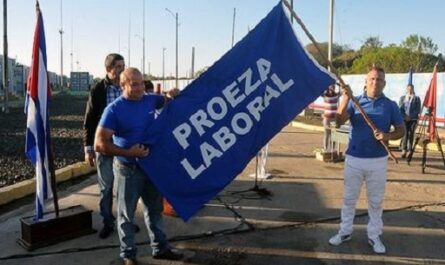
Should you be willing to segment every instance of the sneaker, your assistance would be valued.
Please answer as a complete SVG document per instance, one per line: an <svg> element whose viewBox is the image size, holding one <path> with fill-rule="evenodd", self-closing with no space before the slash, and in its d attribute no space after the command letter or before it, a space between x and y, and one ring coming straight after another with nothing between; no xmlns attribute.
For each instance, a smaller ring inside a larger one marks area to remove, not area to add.
<svg viewBox="0 0 445 265"><path fill-rule="evenodd" d="M342 244L343 242L351 240L351 235L346 235L336 234L336 235L330 238L328 243L334 246L338 246Z"/></svg>
<svg viewBox="0 0 445 265"><path fill-rule="evenodd" d="M129 258L124 258L123 260L123 264L126 265L136 265L138 264L136 260L137 259Z"/></svg>
<svg viewBox="0 0 445 265"><path fill-rule="evenodd" d="M377 237L373 239L368 238L368 244L373 247L373 251L378 254L382 254L386 253L386 249L384 245L380 239L381 238Z"/></svg>
<svg viewBox="0 0 445 265"><path fill-rule="evenodd" d="M114 229L113 226L106 225L105 224L99 233L99 237L102 239L105 239L106 238L112 233Z"/></svg>
<svg viewBox="0 0 445 265"><path fill-rule="evenodd" d="M401 157L402 158L406 158L407 154L407 151L403 151Z"/></svg>
<svg viewBox="0 0 445 265"><path fill-rule="evenodd" d="M162 253L154 255L153 256L154 259L172 260L181 260L184 256L183 254L178 252L177 250L173 249L168 249Z"/></svg>

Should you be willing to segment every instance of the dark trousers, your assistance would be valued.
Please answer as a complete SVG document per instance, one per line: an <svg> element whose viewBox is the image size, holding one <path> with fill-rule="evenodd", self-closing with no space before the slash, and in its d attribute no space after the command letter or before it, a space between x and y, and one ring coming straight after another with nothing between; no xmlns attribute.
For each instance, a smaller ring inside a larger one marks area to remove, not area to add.
<svg viewBox="0 0 445 265"><path fill-rule="evenodd" d="M409 151L414 149L415 148L414 143L414 139L415 129L417 122L417 120L412 120L408 121L405 121L405 134L402 140L402 150L405 151Z"/></svg>

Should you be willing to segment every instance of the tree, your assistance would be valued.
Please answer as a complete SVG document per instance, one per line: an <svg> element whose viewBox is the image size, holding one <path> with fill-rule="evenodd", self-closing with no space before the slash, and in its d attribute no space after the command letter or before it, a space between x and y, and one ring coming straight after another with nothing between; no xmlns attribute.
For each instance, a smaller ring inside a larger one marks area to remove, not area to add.
<svg viewBox="0 0 445 265"><path fill-rule="evenodd" d="M382 40L381 42L378 36L371 36L369 37L363 41L363 43L360 49L361 50L371 49L378 48L382 48L383 44Z"/></svg>
<svg viewBox="0 0 445 265"><path fill-rule="evenodd" d="M310 53L319 64L327 68L327 64L317 49L314 44L311 43L306 45L305 49ZM347 46L343 46L333 43L332 48L332 57L334 58L340 55L346 51L350 50L351 49ZM326 58L327 58L328 50L328 45L327 41L322 43L317 43L317 45Z"/></svg>
<svg viewBox="0 0 445 265"><path fill-rule="evenodd" d="M416 72L426 71L428 55L433 55L437 51L438 47L437 45L433 43L432 39L430 37L426 37L420 36L416 34L412 34L405 39L402 43L401 46L408 49L412 52L412 57L410 58L413 66Z"/></svg>
<svg viewBox="0 0 445 265"><path fill-rule="evenodd" d="M398 73L407 72L411 64L409 58L411 57L411 53L408 49L400 47L386 47L382 48L377 48L367 49L363 50L361 55L359 58L355 59L349 73L354 73L358 74L365 73L374 65L384 68L386 73Z"/></svg>

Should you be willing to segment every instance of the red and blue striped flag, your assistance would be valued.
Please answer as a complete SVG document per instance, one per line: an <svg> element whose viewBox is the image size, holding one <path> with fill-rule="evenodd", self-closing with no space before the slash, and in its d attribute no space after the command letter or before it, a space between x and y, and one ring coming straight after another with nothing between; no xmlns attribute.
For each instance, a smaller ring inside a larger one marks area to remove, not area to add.
<svg viewBox="0 0 445 265"><path fill-rule="evenodd" d="M50 142L50 134L48 105L51 93L48 81L46 48L45 35L42 15L37 2L37 24L35 30L33 47L31 68L29 73L28 82L26 104L25 109L27 117L26 142L26 155L32 162L36 171L36 220L43 218L45 201L53 196L51 185L50 161L51 157Z"/></svg>

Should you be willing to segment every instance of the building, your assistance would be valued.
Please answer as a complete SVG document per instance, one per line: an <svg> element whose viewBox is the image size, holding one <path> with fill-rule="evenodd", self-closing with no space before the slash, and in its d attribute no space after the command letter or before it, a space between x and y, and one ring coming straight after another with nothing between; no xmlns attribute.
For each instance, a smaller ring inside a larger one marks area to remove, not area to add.
<svg viewBox="0 0 445 265"><path fill-rule="evenodd" d="M70 86L70 90L73 91L88 91L90 87L91 82L90 81L90 77L89 72L71 72L70 75L70 82L71 80Z"/></svg>
<svg viewBox="0 0 445 265"><path fill-rule="evenodd" d="M20 64L16 64L13 68L13 74L10 79L11 81L12 79L12 89L14 93L24 95L26 91L26 78L27 80L25 73L25 66ZM30 70L26 71L29 72L29 71Z"/></svg>
<svg viewBox="0 0 445 265"><path fill-rule="evenodd" d="M16 62L15 61L17 60L9 58L8 59L8 76L9 78L8 89L10 92L14 92L14 90L13 85L15 83L10 81L13 80L14 70ZM2 89L3 87L3 55L0 55L0 82Z"/></svg>

